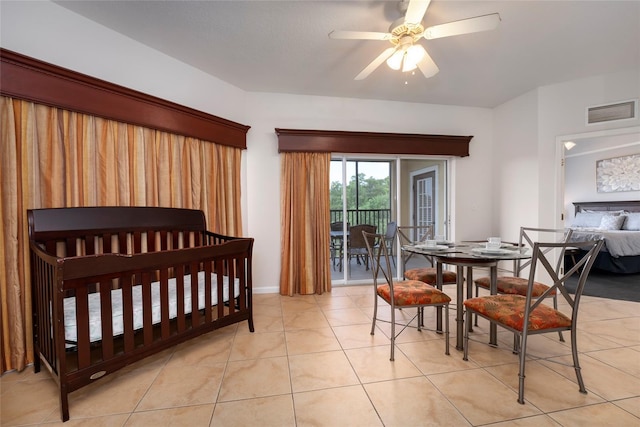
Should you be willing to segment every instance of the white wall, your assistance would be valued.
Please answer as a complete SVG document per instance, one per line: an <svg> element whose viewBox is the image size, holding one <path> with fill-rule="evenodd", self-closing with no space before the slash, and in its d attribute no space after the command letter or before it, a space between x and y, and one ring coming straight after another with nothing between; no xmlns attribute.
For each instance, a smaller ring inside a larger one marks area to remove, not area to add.
<svg viewBox="0 0 640 427"><path fill-rule="evenodd" d="M536 91L532 91L511 100L496 108L494 116L495 137L494 146L494 165L493 182L495 187L492 225L494 233L509 241L517 241L519 237L519 227L524 226L537 227L539 223L537 207L539 195L538 154L537 140L538 136L537 122L538 118L538 99Z"/></svg>

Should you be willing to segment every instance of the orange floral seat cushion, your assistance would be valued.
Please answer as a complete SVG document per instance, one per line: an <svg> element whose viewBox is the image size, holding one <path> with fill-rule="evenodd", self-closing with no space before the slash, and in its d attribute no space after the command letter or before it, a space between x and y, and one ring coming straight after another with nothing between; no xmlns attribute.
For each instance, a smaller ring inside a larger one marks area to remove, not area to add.
<svg viewBox="0 0 640 427"><path fill-rule="evenodd" d="M519 277L499 276L497 279L497 289L499 293L506 294L510 294L526 296L528 285L528 279ZM540 297L549 287L547 285L534 281L532 297ZM474 281L476 285L490 290L490 277L484 277ZM552 295L555 295L556 291L552 291Z"/></svg>
<svg viewBox="0 0 640 427"><path fill-rule="evenodd" d="M493 295L489 296L468 299L464 301L464 306L471 310L483 315L499 323L519 331L523 331L526 297L518 295ZM541 304L530 313L530 317L528 330L542 330L558 328L569 328L571 325L571 319L562 313L544 304Z"/></svg>
<svg viewBox="0 0 640 427"><path fill-rule="evenodd" d="M444 304L451 301L450 297L432 286L416 280L408 280L400 282L393 282L394 300L396 306L429 305ZM391 297L390 286L387 284L377 286L377 294L384 299L387 303L391 304Z"/></svg>
<svg viewBox="0 0 640 427"><path fill-rule="evenodd" d="M404 276L406 279L413 280L417 280L431 285L435 285L437 281L437 272L436 268L430 267L432 268L416 268L405 271ZM457 277L456 273L454 272L443 270L443 284L456 283Z"/></svg>

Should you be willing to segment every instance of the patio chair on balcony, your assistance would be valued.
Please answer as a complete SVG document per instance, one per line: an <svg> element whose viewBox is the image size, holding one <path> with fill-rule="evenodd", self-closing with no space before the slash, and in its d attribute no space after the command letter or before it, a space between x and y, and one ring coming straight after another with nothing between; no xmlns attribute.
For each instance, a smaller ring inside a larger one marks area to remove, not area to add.
<svg viewBox="0 0 640 427"><path fill-rule="evenodd" d="M342 262L344 246L344 225L342 221L338 222L334 222L330 224L331 237L330 246L330 252L332 261L333 269L335 270L337 265L342 272ZM347 223L347 237L349 236L350 224L351 223Z"/></svg>
<svg viewBox="0 0 640 427"><path fill-rule="evenodd" d="M355 225L350 228L349 239L347 247L347 252L349 263L351 262L351 259L355 257L359 265L360 263L360 259L364 260L366 270L369 270L369 263L367 246L363 232L374 234L376 233L377 227L373 225L361 224L359 225Z"/></svg>

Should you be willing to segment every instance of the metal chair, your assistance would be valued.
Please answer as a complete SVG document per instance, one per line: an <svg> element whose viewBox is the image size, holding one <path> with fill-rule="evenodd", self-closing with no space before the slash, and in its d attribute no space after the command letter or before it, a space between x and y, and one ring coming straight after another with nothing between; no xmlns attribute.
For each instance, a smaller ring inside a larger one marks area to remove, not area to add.
<svg viewBox="0 0 640 427"><path fill-rule="evenodd" d="M553 243L534 243L527 286L526 295L507 294L491 295L464 300L466 322L470 323L472 314L476 314L514 333L518 344L517 349L519 353L519 375L518 402L524 405L524 387L527 340L530 335L554 332L571 331L571 346L574 368L581 393L586 393L578 359L577 338L577 322L580 299L589 273L597 255L603 244L603 239L589 241ZM547 254L558 251L563 252L568 247L577 247L586 251L583 257L568 271L563 275L558 274ZM542 270L550 276L552 284L540 295L534 297L535 278ZM568 304L564 304L563 312L544 303L546 299L555 294L562 295ZM565 282L582 267L575 293L572 298L565 286ZM469 330L465 327L464 340L464 360L468 360L469 342Z"/></svg>
<svg viewBox="0 0 640 427"><path fill-rule="evenodd" d="M385 235L385 243L387 246L388 252L391 258L392 262L394 266L396 265L395 248L395 244L397 232L397 222L393 221L387 224Z"/></svg>
<svg viewBox="0 0 640 427"><path fill-rule="evenodd" d="M379 297L391 307L391 344L390 361L394 360L395 341L397 336L408 327L415 327L420 331L423 326L423 309L428 306L445 307L445 325L444 329L445 339L445 354L449 355L449 319L448 312L450 297L434 287L423 282L412 280L394 281L387 247L384 243L385 235L363 232L363 238L366 244L368 255L371 263L373 278L374 300L374 309L371 333L374 336L376 320L387 321L377 318L378 301ZM402 328L396 335L396 309L410 308L417 307L417 314L405 324L399 324ZM417 318L416 327L410 324Z"/></svg>
<svg viewBox="0 0 640 427"><path fill-rule="evenodd" d="M532 248L534 245L534 240L564 243L568 242L572 234L572 230L539 228L525 227L521 227L519 236L518 245L521 248ZM505 294L526 295L528 288L528 279L520 276L526 268L530 266L532 259L525 262L518 260L514 261L514 276L498 276L497 281L497 294ZM483 277L478 279L474 280L475 288L475 296L479 296L479 288L490 289L490 277ZM560 274L563 265L563 261L566 247L554 254L556 275ZM540 282L534 282L532 292L534 299L540 296L550 287ZM556 293L554 290L552 293L554 308L557 309L557 302ZM561 332L559 332L559 340L565 342ZM474 326L477 326L477 316L474 322ZM548 248L545 253L547 253L552 249Z"/></svg>
<svg viewBox="0 0 640 427"><path fill-rule="evenodd" d="M432 257L424 256L432 267L423 267L407 269L407 262L416 254L403 251L401 256L403 276L405 279L418 280L426 283L435 286L437 282L437 274ZM407 245L413 245L421 243L429 239L433 236L433 225L426 226L397 226L397 234L401 248ZM443 284L455 284L457 279L457 275L454 271L443 270Z"/></svg>

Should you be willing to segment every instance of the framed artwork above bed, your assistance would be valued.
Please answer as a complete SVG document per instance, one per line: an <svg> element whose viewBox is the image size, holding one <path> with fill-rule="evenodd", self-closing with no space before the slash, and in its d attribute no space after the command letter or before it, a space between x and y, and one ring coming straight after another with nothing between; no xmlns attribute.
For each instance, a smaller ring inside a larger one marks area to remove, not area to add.
<svg viewBox="0 0 640 427"><path fill-rule="evenodd" d="M596 161L596 187L598 193L603 193L633 191L640 191L640 153L626 156L600 160Z"/></svg>

